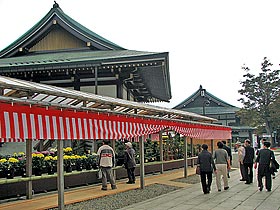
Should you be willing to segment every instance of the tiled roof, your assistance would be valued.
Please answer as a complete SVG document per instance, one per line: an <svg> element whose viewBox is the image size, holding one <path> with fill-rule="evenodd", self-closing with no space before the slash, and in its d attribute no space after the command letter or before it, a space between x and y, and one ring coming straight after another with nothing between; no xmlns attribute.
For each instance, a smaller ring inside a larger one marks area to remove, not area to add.
<svg viewBox="0 0 280 210"><path fill-rule="evenodd" d="M105 62L111 60L131 60L135 59L140 56L154 56L159 57L160 55L164 58L166 55L166 53L162 53L144 52L129 50L121 50L99 51L93 51L87 50L89 51L84 51L62 52L44 53L40 54L34 54L26 56L13 57L9 58L4 58L0 59L0 68L20 66L28 66L37 65L35 66L41 65L52 64L52 65L56 64L60 65L74 62L88 62L86 61L95 62Z"/></svg>

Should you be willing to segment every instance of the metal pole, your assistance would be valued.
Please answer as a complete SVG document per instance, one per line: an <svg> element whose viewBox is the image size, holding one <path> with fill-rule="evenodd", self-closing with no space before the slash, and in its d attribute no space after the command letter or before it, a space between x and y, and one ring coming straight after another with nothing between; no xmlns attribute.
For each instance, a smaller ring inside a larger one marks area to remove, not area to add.
<svg viewBox="0 0 280 210"><path fill-rule="evenodd" d="M31 139L27 139L26 142L26 175L29 179L32 175L32 141ZM32 181L27 181L26 184L26 198L28 199L32 199Z"/></svg>
<svg viewBox="0 0 280 210"><path fill-rule="evenodd" d="M183 149L184 153L184 177L187 178L187 177L188 172L187 174L188 169L187 171L188 165L188 163L187 154L188 156L187 151L187 137L186 136L182 137L184 138L184 151Z"/></svg>
<svg viewBox="0 0 280 210"><path fill-rule="evenodd" d="M162 131L160 131L159 134L159 142L160 146L159 144L160 148L160 156L161 166L160 173L162 174L164 172L164 168L163 165L164 167L163 160L163 144L162 135Z"/></svg>
<svg viewBox="0 0 280 210"><path fill-rule="evenodd" d="M57 171L58 175L57 179L58 193L58 209L60 210L64 210L64 175L63 158L63 140L57 140L57 150L58 154L57 165Z"/></svg>
<svg viewBox="0 0 280 210"><path fill-rule="evenodd" d="M141 189L144 189L145 187L144 177L145 173L144 162L144 140L143 136L140 136L139 146L140 154L140 185Z"/></svg>

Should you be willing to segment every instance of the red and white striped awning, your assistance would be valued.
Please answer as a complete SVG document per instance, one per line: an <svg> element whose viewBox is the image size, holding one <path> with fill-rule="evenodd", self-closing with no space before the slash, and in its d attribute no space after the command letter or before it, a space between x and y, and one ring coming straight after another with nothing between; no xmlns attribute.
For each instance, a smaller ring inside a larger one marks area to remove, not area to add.
<svg viewBox="0 0 280 210"><path fill-rule="evenodd" d="M106 114L79 110L63 109L58 109L54 107L44 107L33 105L29 105L17 103L12 103L0 102L0 137L2 142L8 141L11 142L23 141L27 139L38 140L42 139L57 140L71 140L76 139L80 140L87 139L129 139L149 134L157 133L166 128L170 128L181 134L194 138L203 139L231 139L231 129L226 127L211 125L185 123L166 120L160 120L121 115L117 115L110 113Z"/></svg>

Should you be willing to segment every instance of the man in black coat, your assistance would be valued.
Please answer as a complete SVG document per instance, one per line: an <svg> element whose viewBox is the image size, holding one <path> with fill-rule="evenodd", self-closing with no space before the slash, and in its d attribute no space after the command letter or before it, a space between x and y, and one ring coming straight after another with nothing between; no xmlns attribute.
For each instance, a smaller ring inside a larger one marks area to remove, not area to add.
<svg viewBox="0 0 280 210"><path fill-rule="evenodd" d="M244 143L245 147L245 156L243 161L245 173L245 177L244 177L246 181L245 184L251 184L253 181L253 165L255 157L255 152L253 147L251 147L251 141L248 139L246 139Z"/></svg>
<svg viewBox="0 0 280 210"><path fill-rule="evenodd" d="M216 171L216 167L211 153L206 149L208 149L208 145L204 144L202 146L202 151L198 156L197 168L198 167L200 167L200 172L202 188L205 195L209 193L211 189L212 178L213 168L215 172ZM206 180L206 175L207 177L207 183Z"/></svg>
<svg viewBox="0 0 280 210"><path fill-rule="evenodd" d="M227 144L225 140L222 141L223 145L223 150L224 148L227 152L230 160L230 165L232 165L232 155L231 148L227 146ZM230 178L230 173L229 175L230 170L229 169L227 174L228 178Z"/></svg>
<svg viewBox="0 0 280 210"><path fill-rule="evenodd" d="M274 152L269 149L269 148L271 144L270 142L264 142L264 146L263 149L260 150L256 159L255 168L256 170L257 166L257 162L258 164L258 186L260 191L264 190L263 189L263 185L262 178L265 177L265 183L267 191L271 191L272 186L272 182L270 168L269 168L271 160L275 160Z"/></svg>

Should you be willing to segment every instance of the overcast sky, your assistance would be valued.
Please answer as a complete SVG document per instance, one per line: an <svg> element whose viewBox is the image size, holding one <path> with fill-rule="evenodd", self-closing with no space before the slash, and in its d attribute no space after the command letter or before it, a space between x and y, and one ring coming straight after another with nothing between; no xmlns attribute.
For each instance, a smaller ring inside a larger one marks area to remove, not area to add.
<svg viewBox="0 0 280 210"><path fill-rule="evenodd" d="M280 32L279 28L280 16L280 1L236 0L232 1L220 0L138 0L56 0L60 7L67 15L94 32L115 43L127 49L140 51L161 52L169 52L169 67L171 80L172 98L170 104L162 103L156 105L174 107L195 92L201 84L209 92L223 100L238 107L243 106L237 101L240 96L237 91L241 88L240 81L244 72L241 68L244 63L251 68L256 75L260 72L260 65L264 57L268 57L273 64L275 69L279 67L280 59ZM6 47L37 23L53 6L53 0L0 0L0 50Z"/></svg>

